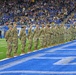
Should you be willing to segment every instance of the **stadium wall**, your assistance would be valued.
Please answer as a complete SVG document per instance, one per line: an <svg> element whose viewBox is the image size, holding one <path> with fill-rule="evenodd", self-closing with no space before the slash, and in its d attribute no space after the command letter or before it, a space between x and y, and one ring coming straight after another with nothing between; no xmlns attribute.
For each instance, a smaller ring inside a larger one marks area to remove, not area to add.
<svg viewBox="0 0 76 75"><path fill-rule="evenodd" d="M6 31L8 30L8 26L0 26L0 38L4 38L5 36ZM18 37L20 34L21 29L21 25L19 26L18 24L17 28L18 32ZM26 34L28 34L28 31L29 27L26 27ZM70 27L70 24L65 24L66 27ZM34 25L32 28L32 31L34 31L35 27ZM40 26L40 28L41 28L41 27Z"/></svg>
<svg viewBox="0 0 76 75"><path fill-rule="evenodd" d="M0 26L0 38L4 38L5 36L6 31L9 29L8 26ZM18 37L20 35L21 27L22 26L17 26L18 33ZM26 27L26 34L28 34L28 28L30 27ZM35 27L34 25L32 28L32 31L34 31Z"/></svg>

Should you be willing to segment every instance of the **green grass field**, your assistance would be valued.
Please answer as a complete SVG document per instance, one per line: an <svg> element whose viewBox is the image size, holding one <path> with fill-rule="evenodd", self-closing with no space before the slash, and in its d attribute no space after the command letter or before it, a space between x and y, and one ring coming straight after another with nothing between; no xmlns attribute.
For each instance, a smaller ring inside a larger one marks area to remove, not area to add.
<svg viewBox="0 0 76 75"><path fill-rule="evenodd" d="M7 47L7 43L5 39L0 39L0 60L6 58ZM17 54L19 54L20 56L21 52L21 43L19 39L18 41L18 49ZM28 42L30 41L26 40L26 44L25 51L27 54L28 50ZM33 42L32 51L34 51L34 44ZM39 42L38 49L40 49L40 44ZM14 49L12 52L12 57L13 55L13 53ZM50 45L53 46L58 44L53 44L55 45ZM61 44L61 43L60 42L60 44Z"/></svg>
<svg viewBox="0 0 76 75"><path fill-rule="evenodd" d="M7 43L5 39L0 39L0 60L6 58L7 47ZM19 39L18 42L18 52L16 53L21 54L21 43ZM27 39L25 50L26 54L28 52L28 48L27 50L28 46L28 41ZM32 48L32 52L34 49L34 45ZM38 50L40 47L41 46L38 46ZM12 54L13 56L13 51Z"/></svg>

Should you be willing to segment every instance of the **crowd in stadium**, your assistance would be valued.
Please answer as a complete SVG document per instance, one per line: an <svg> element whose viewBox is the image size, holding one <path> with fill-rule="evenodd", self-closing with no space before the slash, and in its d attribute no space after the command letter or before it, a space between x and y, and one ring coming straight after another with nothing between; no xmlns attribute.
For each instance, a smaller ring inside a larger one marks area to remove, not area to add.
<svg viewBox="0 0 76 75"><path fill-rule="evenodd" d="M76 24L76 9L73 14L71 14L73 15L69 17L66 23L67 24Z"/></svg>
<svg viewBox="0 0 76 75"><path fill-rule="evenodd" d="M0 25L8 25L8 23L13 22L17 22L18 25L21 25L24 24L22 25L26 24L24 25L34 24L32 25L44 23L45 24L50 23L54 23L58 24L62 22L74 9L75 8L75 4L76 0L66 0L68 1L64 0L35 0L37 1L33 0L36 2L33 2L29 0L3 0L5 1L0 1L0 9L1 7L0 12ZM76 22L76 12L74 16L69 18L67 22L68 23L72 23L73 21ZM74 19L71 18L75 17L74 18Z"/></svg>

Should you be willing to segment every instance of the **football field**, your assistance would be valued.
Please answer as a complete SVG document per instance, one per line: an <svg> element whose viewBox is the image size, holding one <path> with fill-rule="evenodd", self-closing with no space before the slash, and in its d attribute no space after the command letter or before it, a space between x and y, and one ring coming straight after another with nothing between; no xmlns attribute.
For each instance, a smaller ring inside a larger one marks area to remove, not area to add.
<svg viewBox="0 0 76 75"><path fill-rule="evenodd" d="M4 60L0 60L0 75L76 75L76 40L70 42L63 44L62 44L55 46L50 47L38 50L36 50L32 52L25 54L19 56Z"/></svg>
<svg viewBox="0 0 76 75"><path fill-rule="evenodd" d="M5 39L0 39L0 60L6 58L7 47L7 43ZM19 39L18 42L18 52L16 53L21 54L21 43ZM28 51L27 47L28 49L28 39L26 42L25 52L27 53ZM34 49L34 45L32 48L32 52ZM12 51L12 55L13 57L13 53ZM39 48L39 47L38 46L38 48ZM14 51L14 50L13 49L13 51Z"/></svg>

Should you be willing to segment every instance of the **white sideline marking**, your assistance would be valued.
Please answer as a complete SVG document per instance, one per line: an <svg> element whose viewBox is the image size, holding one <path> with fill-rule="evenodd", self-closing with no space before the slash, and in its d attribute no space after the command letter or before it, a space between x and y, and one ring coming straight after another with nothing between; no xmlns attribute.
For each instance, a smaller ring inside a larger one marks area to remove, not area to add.
<svg viewBox="0 0 76 75"><path fill-rule="evenodd" d="M66 59L70 58L74 58L75 60L76 57L70 56L68 57L36 57L33 59L63 59L68 58Z"/></svg>
<svg viewBox="0 0 76 75"><path fill-rule="evenodd" d="M20 60L15 61L4 65L0 67L0 70L2 70L16 65L27 61L33 59L35 57L41 56L45 54L38 54L24 58Z"/></svg>
<svg viewBox="0 0 76 75"><path fill-rule="evenodd" d="M47 53L43 53L41 54L35 54L37 55L27 57L20 60L15 61L4 65L0 67L0 70L2 70L13 66L24 62L32 59L35 57L38 57L46 54ZM50 50L51 51L57 51L55 50L60 49L71 45L76 44L76 43L73 43L60 47ZM49 48L49 47L48 46L48 48ZM36 49L36 51L37 51L37 50Z"/></svg>
<svg viewBox="0 0 76 75"><path fill-rule="evenodd" d="M47 51L45 52L54 52L55 51L63 48L66 47L76 44L76 42L74 43L73 43L66 45L60 47Z"/></svg>
<svg viewBox="0 0 76 75"><path fill-rule="evenodd" d="M18 74L16 73L27 74L25 73L31 74L35 74L33 73L38 74L76 74L76 71L65 71L59 72L61 71L28 71L24 70L26 71L4 71L0 72L0 74L10 74L8 73L15 74L15 73Z"/></svg>
<svg viewBox="0 0 76 75"><path fill-rule="evenodd" d="M12 59L10 58L4 58L6 59L1 59L0 61L5 61L3 60ZM35 51L31 51L34 52L39 51L37 50L33 50ZM21 56L26 54L22 54L18 55ZM28 54L32 52L27 52L29 53L25 53ZM18 56L14 56L14 57L18 57ZM41 50L43 49L38 49Z"/></svg>
<svg viewBox="0 0 76 75"><path fill-rule="evenodd" d="M7 58L0 60L1 61L3 61L9 59L11 58Z"/></svg>
<svg viewBox="0 0 76 75"><path fill-rule="evenodd" d="M61 60L54 63L53 65L66 65L71 61L75 59L74 57L68 57L61 59Z"/></svg>
<svg viewBox="0 0 76 75"><path fill-rule="evenodd" d="M71 50L76 50L76 49L68 49L70 48L66 49L67 48L63 49L59 49L62 50L68 50L66 51L70 50L73 51Z"/></svg>
<svg viewBox="0 0 76 75"><path fill-rule="evenodd" d="M71 65L76 65L76 62L72 63L69 64Z"/></svg>

